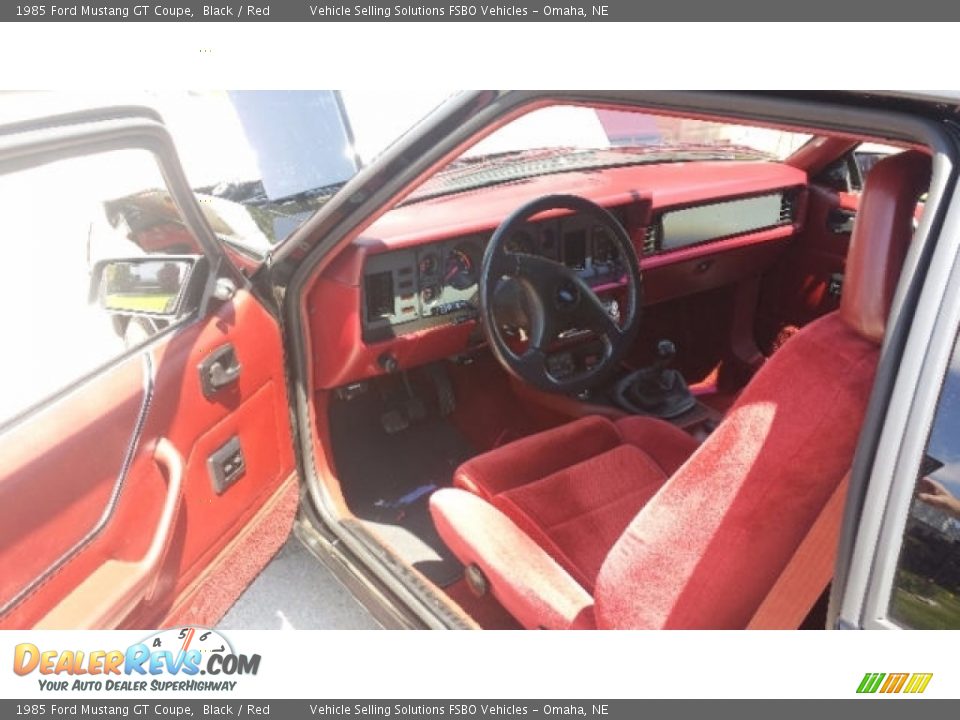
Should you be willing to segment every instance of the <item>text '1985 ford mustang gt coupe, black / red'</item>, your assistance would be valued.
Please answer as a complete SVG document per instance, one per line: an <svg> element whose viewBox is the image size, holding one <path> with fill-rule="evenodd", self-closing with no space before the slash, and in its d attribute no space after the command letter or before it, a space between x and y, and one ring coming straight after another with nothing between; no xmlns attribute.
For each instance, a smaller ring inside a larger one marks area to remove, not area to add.
<svg viewBox="0 0 960 720"><path fill-rule="evenodd" d="M6 271L30 282L2 282L10 363L0 429L0 627L101 628L215 625L293 532L388 627L506 628L960 628L960 360L954 350L960 318L957 97L877 93L533 92L471 92L453 97L335 191L284 193L273 176L243 186L191 188L159 113L138 106L90 110L0 126L0 196L8 231ZM270 131L293 135L280 116Z"/></svg>

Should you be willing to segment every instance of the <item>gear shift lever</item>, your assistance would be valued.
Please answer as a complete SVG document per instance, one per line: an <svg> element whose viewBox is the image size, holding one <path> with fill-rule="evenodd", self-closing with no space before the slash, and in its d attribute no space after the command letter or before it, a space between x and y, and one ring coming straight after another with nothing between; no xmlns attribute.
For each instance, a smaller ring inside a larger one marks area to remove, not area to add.
<svg viewBox="0 0 960 720"><path fill-rule="evenodd" d="M653 367L661 372L669 368L675 358L676 352L676 346L670 339L661 339L657 344L656 350L657 358Z"/></svg>
<svg viewBox="0 0 960 720"><path fill-rule="evenodd" d="M633 372L616 384L614 391L614 397L618 405L632 413L652 415L663 418L673 418L686 412L695 406L696 400L691 394L685 380L677 370L670 368L676 354L676 345L668 339L662 339L656 345L656 359L653 365Z"/></svg>

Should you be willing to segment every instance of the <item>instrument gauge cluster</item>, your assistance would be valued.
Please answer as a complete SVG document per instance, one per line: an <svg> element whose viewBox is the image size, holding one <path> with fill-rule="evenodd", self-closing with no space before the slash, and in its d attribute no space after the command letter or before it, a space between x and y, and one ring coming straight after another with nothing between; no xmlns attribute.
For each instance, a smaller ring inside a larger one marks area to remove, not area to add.
<svg viewBox="0 0 960 720"><path fill-rule="evenodd" d="M463 316L472 317L476 310L477 304L479 271L487 237L473 236L429 245L417 250L417 286L419 290L419 300L418 317L426 322L449 316L452 322Z"/></svg>

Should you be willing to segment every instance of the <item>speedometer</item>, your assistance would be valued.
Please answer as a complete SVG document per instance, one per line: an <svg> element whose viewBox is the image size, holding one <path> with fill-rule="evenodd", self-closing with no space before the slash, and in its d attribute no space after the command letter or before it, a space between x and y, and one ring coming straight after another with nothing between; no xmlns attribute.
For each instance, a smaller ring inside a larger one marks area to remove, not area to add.
<svg viewBox="0 0 960 720"><path fill-rule="evenodd" d="M606 229L598 226L593 229L593 263L596 265L609 265L613 263L617 260L618 253L614 241Z"/></svg>
<svg viewBox="0 0 960 720"><path fill-rule="evenodd" d="M455 247L447 256L443 279L444 285L460 290L464 290L477 283L477 264L473 250L469 245L462 244Z"/></svg>
<svg viewBox="0 0 960 720"><path fill-rule="evenodd" d="M525 230L519 230L510 237L504 245L506 252L511 253L534 254L536 245L533 235L529 232Z"/></svg>

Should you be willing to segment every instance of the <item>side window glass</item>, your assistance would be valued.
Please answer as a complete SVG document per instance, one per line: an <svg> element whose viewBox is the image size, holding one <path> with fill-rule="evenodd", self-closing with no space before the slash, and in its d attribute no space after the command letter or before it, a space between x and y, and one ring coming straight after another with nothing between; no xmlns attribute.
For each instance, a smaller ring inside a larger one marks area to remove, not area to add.
<svg viewBox="0 0 960 720"><path fill-rule="evenodd" d="M820 173L816 179L817 183L840 193L847 193L860 192L862 188L862 175L860 175L859 165L856 161L853 153L849 153L834 162Z"/></svg>
<svg viewBox="0 0 960 720"><path fill-rule="evenodd" d="M945 629L960 628L960 340L958 340L941 393L924 460L919 472L915 495L911 504L889 605L889 616L902 626L919 629Z"/></svg>
<svg viewBox="0 0 960 720"><path fill-rule="evenodd" d="M158 333L190 309L186 297L202 250L169 195L155 157L145 150L129 149L62 160L0 176L0 207L4 221L4 270L0 283L5 349L0 376L0 424L68 386Z"/></svg>
<svg viewBox="0 0 960 720"><path fill-rule="evenodd" d="M877 162L893 152L897 152L895 148L890 148L882 150L873 149L869 146L866 147L862 146L854 152L854 157L857 167L860 179L866 178L873 167ZM862 179L858 188L862 191Z"/></svg>

